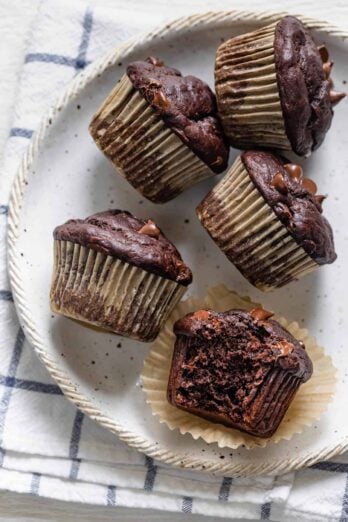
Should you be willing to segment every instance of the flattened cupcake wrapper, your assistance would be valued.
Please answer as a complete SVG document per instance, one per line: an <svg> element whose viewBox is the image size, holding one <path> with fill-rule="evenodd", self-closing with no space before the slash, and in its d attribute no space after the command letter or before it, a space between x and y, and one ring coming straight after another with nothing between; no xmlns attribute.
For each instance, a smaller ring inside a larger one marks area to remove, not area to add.
<svg viewBox="0 0 348 522"><path fill-rule="evenodd" d="M93 119L90 125L90 133L103 153L109 158L120 172L131 184L135 188L148 199L156 203L162 203L172 199L185 190L204 179L215 175L213 171L201 160L181 140L162 120L143 97L133 86L127 75L124 75Z"/></svg>
<svg viewBox="0 0 348 522"><path fill-rule="evenodd" d="M260 305L229 290L223 285L210 288L204 300L191 298L180 302L168 319L164 328L154 344L144 364L142 378L146 401L150 404L153 415L158 416L161 423L165 423L171 430L178 429L181 434L190 433L195 440L201 438L208 443L217 443L220 448L227 447L235 449L242 445L249 449L257 447L264 447L270 443L277 443L282 440L290 440L293 435L300 433L307 427L312 426L326 410L335 392L336 380L336 371L329 356L325 355L323 348L317 345L315 338L308 335L308 331L299 327L298 323L294 322L290 323L284 318L274 318L296 338L304 342L307 352L313 363L313 374L310 380L301 385L285 416L275 434L267 439L259 438L222 425L213 423L174 407L168 403L166 393L175 339L173 331L173 325L176 320L188 313L201 308L209 308L219 311L237 308L250 310Z"/></svg>
<svg viewBox="0 0 348 522"><path fill-rule="evenodd" d="M54 240L54 252L55 262L50 297L52 310L76 320L129 337L145 341L151 341L155 339L164 323L174 307L186 290L184 286L110 256L68 241Z"/></svg>
<svg viewBox="0 0 348 522"><path fill-rule="evenodd" d="M263 197L252 181L239 156L224 177L197 207L197 213L201 222L216 243L222 250L228 258L252 284L265 292L284 285L305 275L314 270L319 266L292 237Z"/></svg>
<svg viewBox="0 0 348 522"><path fill-rule="evenodd" d="M274 23L259 30L229 40L218 48L215 69L215 82L219 114L226 134L237 148L250 148L250 146L260 146L284 150L293 150L286 134L277 81L274 51L275 26L278 24Z"/></svg>

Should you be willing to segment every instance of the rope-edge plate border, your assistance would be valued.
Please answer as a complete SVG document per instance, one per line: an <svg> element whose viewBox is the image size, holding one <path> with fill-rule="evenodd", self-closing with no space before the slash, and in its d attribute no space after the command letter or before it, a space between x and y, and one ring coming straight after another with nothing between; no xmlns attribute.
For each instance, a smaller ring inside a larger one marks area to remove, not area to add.
<svg viewBox="0 0 348 522"><path fill-rule="evenodd" d="M90 400L77 391L67 375L47 353L30 311L30 307L22 287L19 266L20 255L16 247L21 205L30 170L36 159L49 128L59 112L84 89L89 82L142 46L169 35L182 34L189 28L191 32L197 30L222 27L227 23L246 22L257 22L270 23L287 14L283 12L265 11L260 12L233 10L227 11L209 12L180 18L168 24L163 25L147 34L132 38L88 67L75 78L42 119L38 128L34 134L27 150L23 157L12 187L8 217L8 259L9 275L16 308L24 333L53 378L58 384L66 397L70 400L83 412L104 427L117 435L130 446L149 456L173 466L226 475L241 475L280 474L308 466L342 453L348 449L348 435L344 437L336 444L327 446L319 452L310 452L305 456L297 458L272 460L265 463L252 464L218 463L212 460L193 458L187 454L173 453L161 445L152 443L123 428L121 424L104 415L100 409L96 408ZM308 27L344 40L348 39L348 32L326 22L297 15Z"/></svg>

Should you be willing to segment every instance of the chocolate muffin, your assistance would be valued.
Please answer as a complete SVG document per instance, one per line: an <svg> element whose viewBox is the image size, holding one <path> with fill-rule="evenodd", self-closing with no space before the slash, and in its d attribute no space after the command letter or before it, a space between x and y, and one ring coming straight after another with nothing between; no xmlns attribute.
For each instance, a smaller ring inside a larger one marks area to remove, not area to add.
<svg viewBox="0 0 348 522"><path fill-rule="evenodd" d="M147 60L133 62L128 65L127 72L121 79L92 120L89 131L99 147L131 185L139 191L148 199L156 203L162 203L170 200L199 181L224 171L227 166L229 151L220 123L217 118L215 96L207 84L193 76L184 76L176 69L165 66L163 62L155 58L147 58Z"/></svg>
<svg viewBox="0 0 348 522"><path fill-rule="evenodd" d="M192 274L175 247L151 220L145 221L137 218L127 211L109 210L92 215L85 219L73 219L54 229L54 267L50 297L51 307L54 312L115 333L144 341L151 341L155 339L169 314L181 297L192 280Z"/></svg>
<svg viewBox="0 0 348 522"><path fill-rule="evenodd" d="M265 291L282 286L312 271L321 265L334 262L336 258L332 230L322 211L324 196L316 194L317 186L310 178L304 178L301 166L290 163L286 159L264 151L246 151L241 154L224 177L197 207L197 213L201 222L216 243L241 272L253 285Z"/></svg>
<svg viewBox="0 0 348 522"><path fill-rule="evenodd" d="M241 430L258 437L270 437L275 433L300 385L308 380L312 374L312 363L306 352L305 347L277 322L269 318L274 314L259 308L248 312L244 310L231 310L221 313L210 310L202 310L186 315L175 323L174 328L176 338L167 391L168 401L174 406L210 421Z"/></svg>
<svg viewBox="0 0 348 522"><path fill-rule="evenodd" d="M292 16L286 16L277 22L247 34L233 38L220 45L217 51L215 70L216 93L219 112L225 132L233 146L243 149L256 147L290 150L301 156L309 156L311 152L320 146L331 124L333 113L333 106L344 97L344 93L334 91L330 74L332 66L327 49L323 46L317 48L309 32L299 20Z"/></svg>

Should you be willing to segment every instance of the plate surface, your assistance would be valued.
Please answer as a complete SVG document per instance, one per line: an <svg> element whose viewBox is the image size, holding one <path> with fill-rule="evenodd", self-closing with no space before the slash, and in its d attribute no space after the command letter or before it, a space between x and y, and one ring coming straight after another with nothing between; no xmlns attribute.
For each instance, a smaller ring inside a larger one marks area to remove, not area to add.
<svg viewBox="0 0 348 522"><path fill-rule="evenodd" d="M330 194L323 207L334 229L338 259L334 265L321 268L316 273L267 296L249 285L216 247L200 225L195 215L195 207L217 180L211 180L193 188L170 203L160 206L146 201L118 175L94 144L87 129L91 117L124 71L127 61L156 54L185 74L197 75L213 85L214 56L221 39L254 29L275 19L279 15L228 12L213 13L185 18L137 40L128 43L89 68L78 77L44 119L32 142L18 174L13 190L9 216L10 276L19 316L29 340L67 396L86 413L134 447L156 458L175 465L225 474L281 473L327 458L346 449L348 442L348 418L344 414L347 388L348 354L346 347L347 325L347 280L348 236L344 218L348 200L345 177L348 137L345 131L348 118L348 100L343 101L336 110L332 128L323 145L310 159L304 161L306 175L314 178L321 192ZM54 227L72 217L83 217L108 208L126 208L141 218L152 217L175 243L194 272L194 282L187 295L203 295L208 287L222 282L228 286L308 328L332 357L338 370L338 386L335 398L318 424L287 441L261 449L233 451L193 440L190 435L183 436L159 423L146 403L139 379L148 345L84 328L73 322L51 314L48 300L53 256L52 233ZM344 33L312 19L307 24L315 29L314 35L318 43L326 42L335 63L333 75L337 89L344 89L348 79L347 44ZM238 152L231 150L231 161Z"/></svg>

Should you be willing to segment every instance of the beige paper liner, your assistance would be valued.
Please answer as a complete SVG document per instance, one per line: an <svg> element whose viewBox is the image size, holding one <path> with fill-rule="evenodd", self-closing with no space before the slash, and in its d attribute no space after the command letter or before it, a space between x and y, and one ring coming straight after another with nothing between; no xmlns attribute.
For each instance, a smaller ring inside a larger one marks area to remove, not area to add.
<svg viewBox="0 0 348 522"><path fill-rule="evenodd" d="M252 181L239 156L228 172L206 197L197 208L197 213L201 222L213 239L229 259L252 284L265 292L284 285L305 275L314 270L319 266L292 237L263 197Z"/></svg>
<svg viewBox="0 0 348 522"><path fill-rule="evenodd" d="M256 31L230 39L218 47L215 66L215 84L219 114L226 134L233 145L238 148L245 149L255 146L273 148L283 150L293 150L286 134L277 81L274 52L274 41L276 22L268 26Z"/></svg>
<svg viewBox="0 0 348 522"><path fill-rule="evenodd" d="M235 449L243 445L248 449L259 447L264 447L271 442L276 443L285 439L289 441L294 434L303 432L304 428L313 425L325 411L335 392L336 376L336 371L329 356L325 355L323 348L317 345L315 338L310 336L307 330L299 327L298 323L294 322L290 323L284 318L274 318L296 338L304 342L307 352L313 363L313 374L310 380L301 385L285 416L275 434L270 438L266 439L258 438L222 425L213 423L174 407L167 400L167 387L175 338L173 331L173 325L176 320L188 313L203 308L208 308L219 311L237 308L249 310L260 305L229 290L223 284L209 289L205 299L192 298L180 302L170 316L164 328L154 344L144 363L142 378L147 403L151 406L153 415L158 416L161 423L165 423L171 430L179 429L181 434L190 433L195 440L201 438L208 443L217 443L219 447L227 447Z"/></svg>
<svg viewBox="0 0 348 522"><path fill-rule="evenodd" d="M138 91L134 89L127 75L124 75L113 90L93 119L89 128L91 135L104 154L109 158L124 177L141 193L148 199L156 203L162 203L172 199L185 190L204 179L216 175L213 171L189 149L173 131L164 123Z"/></svg>
<svg viewBox="0 0 348 522"><path fill-rule="evenodd" d="M136 267L118 259L68 241L54 240L54 268L50 296L51 308L55 312L90 325L108 330L121 335L145 341L151 341L155 339L175 304L180 300L186 289L183 285Z"/></svg>

